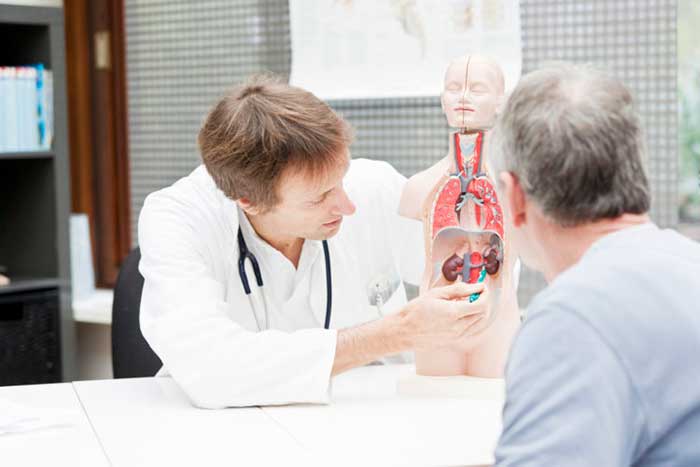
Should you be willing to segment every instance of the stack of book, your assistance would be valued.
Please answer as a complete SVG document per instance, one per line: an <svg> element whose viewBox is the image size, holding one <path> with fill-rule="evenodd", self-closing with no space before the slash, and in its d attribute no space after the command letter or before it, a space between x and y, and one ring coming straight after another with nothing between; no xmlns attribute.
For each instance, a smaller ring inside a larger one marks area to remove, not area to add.
<svg viewBox="0 0 700 467"><path fill-rule="evenodd" d="M52 143L53 127L52 119L53 99L52 93L53 85L53 79L51 71L44 69L43 65L39 65L15 67L0 67L0 152L37 151L49 149Z"/></svg>

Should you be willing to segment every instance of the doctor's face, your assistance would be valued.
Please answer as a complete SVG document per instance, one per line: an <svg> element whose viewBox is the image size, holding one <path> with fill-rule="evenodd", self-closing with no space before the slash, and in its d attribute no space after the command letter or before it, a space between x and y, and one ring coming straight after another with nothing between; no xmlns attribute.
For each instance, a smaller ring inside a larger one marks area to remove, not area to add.
<svg viewBox="0 0 700 467"><path fill-rule="evenodd" d="M351 215L355 212L355 206L346 193L343 186L343 179L349 167L349 156L346 149L344 157L338 158L338 164L328 172L318 176L313 177L306 173L290 171L284 173L278 186L280 203L265 214L269 223L276 226L279 232L289 236L313 240L325 240L335 235L339 230L344 216Z"/></svg>

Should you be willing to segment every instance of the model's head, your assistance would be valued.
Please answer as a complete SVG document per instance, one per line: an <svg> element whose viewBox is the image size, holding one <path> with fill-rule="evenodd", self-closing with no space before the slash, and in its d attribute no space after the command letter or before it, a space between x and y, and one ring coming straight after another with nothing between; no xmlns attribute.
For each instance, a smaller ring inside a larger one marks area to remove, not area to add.
<svg viewBox="0 0 700 467"><path fill-rule="evenodd" d="M352 138L349 125L326 104L307 91L290 86L272 77L255 77L244 84L233 88L218 101L208 115L199 133L198 140L203 162L220 190L236 202L250 215L279 215L285 217L284 230L303 238L326 238L338 230L343 215L351 214L354 208L342 188L342 180L349 163L349 146Z"/></svg>
<svg viewBox="0 0 700 467"><path fill-rule="evenodd" d="M453 60L447 68L445 75L443 92L441 98L442 109L445 114L450 127L462 129L469 131L490 129L503 103L505 88L505 83L503 73L499 65L492 59L482 55L474 54Z"/></svg>

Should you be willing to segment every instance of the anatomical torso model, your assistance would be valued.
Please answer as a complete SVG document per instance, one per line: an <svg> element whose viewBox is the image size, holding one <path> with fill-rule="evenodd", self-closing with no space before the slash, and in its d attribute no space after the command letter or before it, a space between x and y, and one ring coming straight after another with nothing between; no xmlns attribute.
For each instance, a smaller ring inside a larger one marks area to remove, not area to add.
<svg viewBox="0 0 700 467"><path fill-rule="evenodd" d="M502 377L504 367L511 341L520 323L513 272L516 256L510 247L504 221L504 211L495 190L495 182L487 167L487 146L488 132L504 100L504 79L499 65L485 56L473 55L453 61L446 72L442 106L450 126L457 129L450 137L448 155L432 167L411 177L404 190L399 210L401 215L421 220L424 226L426 266L421 287L421 294L432 288L463 281L469 283L484 282L485 293L467 297L471 301L482 299L489 301L488 312L457 342L434 350L416 351L416 370L419 375L434 376L466 375L484 377Z"/></svg>

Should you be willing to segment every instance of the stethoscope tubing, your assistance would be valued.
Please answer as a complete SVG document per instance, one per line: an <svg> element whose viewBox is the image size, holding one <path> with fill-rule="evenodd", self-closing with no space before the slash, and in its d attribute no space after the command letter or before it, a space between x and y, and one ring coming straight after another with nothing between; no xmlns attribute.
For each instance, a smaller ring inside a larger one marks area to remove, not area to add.
<svg viewBox="0 0 700 467"><path fill-rule="evenodd" d="M249 251L241 230L239 225L237 236L237 241L239 249L238 270L240 278L244 291L247 296L257 325L259 330L265 329L269 329L269 319L267 301L262 289L264 284L260 267L258 262L253 253ZM322 242L324 254L326 285L326 310L324 324L324 329L330 329L332 306L332 276L330 254L327 239ZM245 266L245 259L250 260L256 281L256 284L260 290L265 314L265 328L261 327L256 311L256 307L253 302L253 296Z"/></svg>

